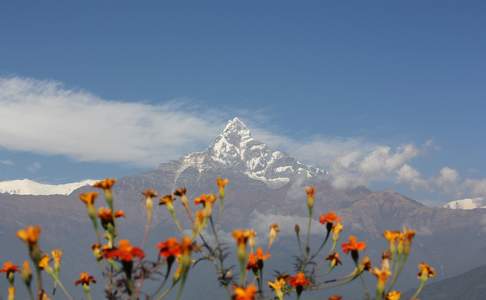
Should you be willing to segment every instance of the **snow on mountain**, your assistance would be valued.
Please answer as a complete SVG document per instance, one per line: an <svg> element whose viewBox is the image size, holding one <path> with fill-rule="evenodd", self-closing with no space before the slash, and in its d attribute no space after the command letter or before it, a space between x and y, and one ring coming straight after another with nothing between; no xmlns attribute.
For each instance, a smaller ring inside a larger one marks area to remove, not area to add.
<svg viewBox="0 0 486 300"><path fill-rule="evenodd" d="M93 184L96 180L85 180L78 182L69 183L63 184L45 184L37 182L32 180L26 179L20 180L0 181L0 193L4 193L20 195L69 195L75 190L83 186L89 185Z"/></svg>
<svg viewBox="0 0 486 300"><path fill-rule="evenodd" d="M475 198L469 198L451 201L443 205L444 208L470 210L480 208L486 208L486 199L482 197L479 197Z"/></svg>
<svg viewBox="0 0 486 300"><path fill-rule="evenodd" d="M280 151L273 150L265 144L253 138L249 129L241 120L235 118L229 121L223 131L206 151L193 153L182 158L179 173L190 167L195 167L200 173L211 168L233 168L242 172L252 179L259 180L271 186L278 187L290 182L294 178L310 178L326 173L322 170L305 165L284 153Z"/></svg>

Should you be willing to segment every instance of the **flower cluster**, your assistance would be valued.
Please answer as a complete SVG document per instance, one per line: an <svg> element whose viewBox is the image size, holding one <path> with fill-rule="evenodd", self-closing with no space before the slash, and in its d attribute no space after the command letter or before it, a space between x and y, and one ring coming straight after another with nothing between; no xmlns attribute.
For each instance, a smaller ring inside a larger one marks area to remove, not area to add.
<svg viewBox="0 0 486 300"><path fill-rule="evenodd" d="M147 189L141 192L146 214L144 234L140 245L135 245L129 240L120 238L118 222L126 215L124 211L115 209L116 202L113 190L116 184L116 179L105 179L92 185L103 192L105 206L97 206L98 192L91 191L80 194L79 198L84 205L94 231L94 242L91 251L100 269L104 284L104 293L107 299L164 299L174 294L177 300L182 299L186 281L192 269L203 261L212 264L216 271L216 278L232 300L252 300L275 299L282 300L294 294L297 300L309 293L316 293L358 280L363 284L364 299L372 299L363 276L372 276L376 278L375 300L399 300L402 296L395 286L412 250L415 231L405 227L401 230L387 230L382 234L388 243L379 263L373 267L370 258L365 254L368 244L352 234L338 246L344 226L343 219L336 211L322 213L318 219L322 234L318 245L314 245L311 236L317 190L312 186L305 188L306 202L308 214L306 231L302 231L299 223L294 226L299 253L295 254L294 270L288 273L277 271L271 280L264 278L267 261L272 258L271 252L280 232L280 226L276 224L269 225L266 243L257 243L257 232L252 229L235 229L231 232L235 247L233 256L222 241L219 219L224 211L224 202L229 179L218 177L215 184L216 192L201 194L190 201L186 187L178 188L172 193L160 196L154 189ZM67 299L74 299L60 279L63 251L57 248L47 253L40 247L41 227L34 225L18 230L17 235L26 245L30 261L24 261L21 268L10 261L5 261L0 272L5 274L9 284L8 299L15 300L15 277L19 272L31 299L49 299L50 295L44 288L42 273L48 274L55 288L59 287ZM157 255L151 260L144 249L153 226L154 203L157 199L174 223L175 227L172 235L154 245ZM419 285L412 299L417 299L428 280L436 276L435 269L424 262L419 265L418 279ZM98 283L94 276L82 271L73 284L81 287L86 299L92 300L91 285ZM346 256L350 263L349 272L342 276L332 276L335 269L346 267ZM145 291L144 280L156 280L155 291ZM232 264L228 260L233 258L239 266L239 273L234 276ZM328 300L343 300L342 296L334 294Z"/></svg>

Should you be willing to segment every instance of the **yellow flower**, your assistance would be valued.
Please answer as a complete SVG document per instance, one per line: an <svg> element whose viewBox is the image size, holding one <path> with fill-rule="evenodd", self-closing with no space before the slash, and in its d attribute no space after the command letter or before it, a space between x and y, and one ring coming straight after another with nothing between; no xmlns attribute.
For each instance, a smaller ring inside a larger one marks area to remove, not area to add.
<svg viewBox="0 0 486 300"><path fill-rule="evenodd" d="M81 193L79 196L80 200L88 206L93 205L94 205L95 201L98 196L98 193L96 192L87 192L85 193Z"/></svg>
<svg viewBox="0 0 486 300"><path fill-rule="evenodd" d="M53 258L54 264L54 269L58 272L60 268L62 258L63 254L63 251L60 249L56 249L52 251L51 254Z"/></svg>
<svg viewBox="0 0 486 300"><path fill-rule="evenodd" d="M216 180L216 183L218 187L219 193L221 198L224 198L225 196L225 186L229 183L229 179L225 178L218 177Z"/></svg>
<svg viewBox="0 0 486 300"><path fill-rule="evenodd" d="M26 259L23 263L21 271L21 274L22 278L27 286L29 287L31 283L32 279L32 273L29 262Z"/></svg>
<svg viewBox="0 0 486 300"><path fill-rule="evenodd" d="M334 242L335 241L339 240L339 238L340 234L343 229L343 225L339 222L333 226L331 230L332 234L332 238Z"/></svg>
<svg viewBox="0 0 486 300"><path fill-rule="evenodd" d="M40 260L38 264L38 267L42 270L47 270L51 267L49 267L50 257L48 255L44 255Z"/></svg>
<svg viewBox="0 0 486 300"><path fill-rule="evenodd" d="M207 211L204 209L200 210L195 212L195 218L193 226L193 232L194 236L198 235L204 228L207 224L207 216L208 218Z"/></svg>
<svg viewBox="0 0 486 300"><path fill-rule="evenodd" d="M425 281L436 276L436 273L435 269L426 263L424 262L423 262L418 265L419 272L418 275L418 277L420 280Z"/></svg>
<svg viewBox="0 0 486 300"><path fill-rule="evenodd" d="M279 300L283 300L284 295L283 291L286 285L286 282L284 278L278 278L280 279L275 279L273 282L271 281L268 282L268 286L272 289L273 289L275 295Z"/></svg>
<svg viewBox="0 0 486 300"><path fill-rule="evenodd" d="M246 287L243 287L235 286L233 290L233 298L231 299L238 300L253 300L255 299L255 295L257 292L257 288L252 284L251 284Z"/></svg>
<svg viewBox="0 0 486 300"><path fill-rule="evenodd" d="M270 248L271 247L273 243L276 239L280 230L279 225L274 223L275 224L271 224L269 228L268 241L268 248Z"/></svg>
<svg viewBox="0 0 486 300"><path fill-rule="evenodd" d="M416 232L405 227L404 228L400 234L399 238L398 247L398 253L403 253L407 255L410 253L411 247L412 242Z"/></svg>
<svg viewBox="0 0 486 300"><path fill-rule="evenodd" d="M399 291L393 290L389 292L386 296L386 300L400 300L401 294Z"/></svg>
<svg viewBox="0 0 486 300"><path fill-rule="evenodd" d="M315 199L315 187L313 186L309 186L305 188L305 190L307 197L307 205L309 209L312 209L314 205Z"/></svg>
<svg viewBox="0 0 486 300"><path fill-rule="evenodd" d="M391 273L387 264L383 264L381 268L379 269L375 267L371 272L377 279L377 288L380 292L384 292L385 285L388 279L391 275Z"/></svg>
<svg viewBox="0 0 486 300"><path fill-rule="evenodd" d="M37 244L40 236L41 230L40 226L35 225L37 226L29 226L24 229L18 230L17 233L17 237L18 237L30 246L33 246Z"/></svg>

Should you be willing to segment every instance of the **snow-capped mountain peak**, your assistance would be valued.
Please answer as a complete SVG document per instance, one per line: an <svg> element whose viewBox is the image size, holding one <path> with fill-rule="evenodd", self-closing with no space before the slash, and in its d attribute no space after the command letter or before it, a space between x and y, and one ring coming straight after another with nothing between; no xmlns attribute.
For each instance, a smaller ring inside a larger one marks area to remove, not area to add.
<svg viewBox="0 0 486 300"><path fill-rule="evenodd" d="M486 199L482 197L479 197L475 198L469 198L451 201L443 205L444 208L470 210L480 208L486 208Z"/></svg>
<svg viewBox="0 0 486 300"><path fill-rule="evenodd" d="M75 190L83 186L91 185L97 180L85 180L78 182L69 183L61 184L45 184L41 183L28 179L22 179L20 180L0 181L0 193L3 193L19 195L69 195Z"/></svg>
<svg viewBox="0 0 486 300"><path fill-rule="evenodd" d="M181 171L189 167L193 167L197 168L199 172L212 168L231 168L242 172L251 178L262 181L273 186L280 186L289 182L292 178L299 177L311 178L319 174L324 174L321 170L304 165L281 151L271 149L269 146L253 138L249 128L239 118L234 118L228 122L220 135L218 135L214 141L206 151L189 154L182 159L182 166Z"/></svg>

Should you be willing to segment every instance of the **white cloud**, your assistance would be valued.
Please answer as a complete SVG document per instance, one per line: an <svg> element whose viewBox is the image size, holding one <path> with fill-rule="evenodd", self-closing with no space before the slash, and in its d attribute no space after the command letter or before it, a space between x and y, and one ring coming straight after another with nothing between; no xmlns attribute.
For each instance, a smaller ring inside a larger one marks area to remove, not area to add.
<svg viewBox="0 0 486 300"><path fill-rule="evenodd" d="M333 185L338 188L346 188L369 184L370 182L388 180L393 179L400 168L420 154L422 150L412 144L407 144L396 147L371 143L362 138L343 138L316 136L309 140L301 139L303 140L294 139L260 129L255 132L255 137L266 142L276 148L283 150L307 163L322 167L329 171ZM432 142L427 141L423 148L428 148Z"/></svg>
<svg viewBox="0 0 486 300"><path fill-rule="evenodd" d="M424 189L428 188L429 185L426 179L423 178L419 171L407 164L405 164L398 170L397 175L398 173L397 180L398 182L410 185L412 189L424 188Z"/></svg>
<svg viewBox="0 0 486 300"><path fill-rule="evenodd" d="M464 188L468 190L469 191L469 195L474 197L479 196L486 196L486 178L481 178L483 179L468 179L464 180L463 184Z"/></svg>
<svg viewBox="0 0 486 300"><path fill-rule="evenodd" d="M86 92L67 89L57 82L35 80L15 77L0 79L0 146L13 150L29 151L39 153L64 155L82 161L126 162L139 165L149 166L178 157L183 153L206 146L222 126L215 113L210 114L206 111L197 112L177 102L172 102L158 105L138 102L108 101Z"/></svg>

